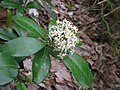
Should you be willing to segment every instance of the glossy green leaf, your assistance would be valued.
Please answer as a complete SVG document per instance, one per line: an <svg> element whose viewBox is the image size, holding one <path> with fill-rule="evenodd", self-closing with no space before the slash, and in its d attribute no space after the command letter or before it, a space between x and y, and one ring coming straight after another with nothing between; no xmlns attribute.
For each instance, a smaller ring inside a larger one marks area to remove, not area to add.
<svg viewBox="0 0 120 90"><path fill-rule="evenodd" d="M17 36L13 33L12 29L8 28L4 29L0 28L0 39L7 40L7 41L11 40L15 38L17 38Z"/></svg>
<svg viewBox="0 0 120 90"><path fill-rule="evenodd" d="M73 76L76 80L76 81L86 87L87 87L91 88L93 83L93 77L88 65L88 63L79 55L75 53L72 54L74 55L68 55L64 57L63 56L63 60L66 65L70 70L71 71Z"/></svg>
<svg viewBox="0 0 120 90"><path fill-rule="evenodd" d="M29 30L40 36L40 37L45 39L47 34L47 31L43 28L41 27L31 19L28 18L23 16L13 16L13 20L19 25L25 29Z"/></svg>
<svg viewBox="0 0 120 90"><path fill-rule="evenodd" d="M56 19L52 19L49 24L48 27L49 28L52 26L56 25Z"/></svg>
<svg viewBox="0 0 120 90"><path fill-rule="evenodd" d="M38 38L39 38L39 35L36 34L32 32L29 32L27 36L29 37Z"/></svg>
<svg viewBox="0 0 120 90"><path fill-rule="evenodd" d="M19 57L28 56L37 52L43 48L44 46L45 48L46 43L43 42L37 39L29 37L21 37L14 39L10 41L6 44L4 45L2 49L3 51L2 52L10 55L15 57Z"/></svg>
<svg viewBox="0 0 120 90"><path fill-rule="evenodd" d="M12 8L16 8L20 5L18 3L11 1L7 0L3 0L0 4L0 6L3 6Z"/></svg>
<svg viewBox="0 0 120 90"><path fill-rule="evenodd" d="M14 79L15 79L18 73L18 69L19 67L17 63L14 59L14 58L11 57L2 53L0 53L0 85L3 85L8 83Z"/></svg>
<svg viewBox="0 0 120 90"><path fill-rule="evenodd" d="M37 3L39 2L33 1L30 2L29 1L25 7L26 9L29 8L34 8L39 9L40 7L41 6Z"/></svg>
<svg viewBox="0 0 120 90"><path fill-rule="evenodd" d="M22 6L19 5L16 10L16 15L22 16L26 13L25 12Z"/></svg>
<svg viewBox="0 0 120 90"><path fill-rule="evenodd" d="M25 0L14 0L20 5L21 5L25 3L26 2L28 1Z"/></svg>
<svg viewBox="0 0 120 90"><path fill-rule="evenodd" d="M53 11L52 12L52 7L48 4L50 3L45 2L47 1L41 0L39 3L45 8L52 18L56 19L57 17L56 13Z"/></svg>
<svg viewBox="0 0 120 90"><path fill-rule="evenodd" d="M17 63L22 63L22 61L23 61L28 57L14 57Z"/></svg>
<svg viewBox="0 0 120 90"><path fill-rule="evenodd" d="M1 43L0 45L0 53L2 50L3 45Z"/></svg>
<svg viewBox="0 0 120 90"><path fill-rule="evenodd" d="M47 49L49 53L49 54L58 59L60 59L59 55L58 57L59 53L58 51L54 51L54 48L48 47L47 48Z"/></svg>
<svg viewBox="0 0 120 90"><path fill-rule="evenodd" d="M19 81L18 83L17 81L16 88L18 90L27 90L27 88L23 82Z"/></svg>
<svg viewBox="0 0 120 90"><path fill-rule="evenodd" d="M20 37L25 36L27 36L28 33L26 29L25 31L24 28L23 28L17 24L16 23L13 27L13 28Z"/></svg>
<svg viewBox="0 0 120 90"><path fill-rule="evenodd" d="M50 68L50 58L48 54L48 51L45 49L47 48L43 49L35 55L35 58L33 59L32 66L32 77L34 82L39 83L40 83L48 76Z"/></svg>

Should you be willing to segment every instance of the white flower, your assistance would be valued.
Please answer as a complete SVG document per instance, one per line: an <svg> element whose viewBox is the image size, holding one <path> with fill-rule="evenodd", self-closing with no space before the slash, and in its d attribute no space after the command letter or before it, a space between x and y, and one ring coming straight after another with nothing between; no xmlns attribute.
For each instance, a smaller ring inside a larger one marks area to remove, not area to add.
<svg viewBox="0 0 120 90"><path fill-rule="evenodd" d="M58 25L52 26L49 28L49 32L48 39L49 37L49 42L52 42L53 45L50 46L53 46L55 51L59 51L60 52L58 56L62 57L61 58L66 55L68 54L68 52L72 54L74 52L74 48L76 44L79 40L77 36L77 31L78 31L77 27L73 26L73 24L65 19L62 21L57 20L56 24Z"/></svg>
<svg viewBox="0 0 120 90"><path fill-rule="evenodd" d="M32 14L37 17L39 16L39 14L37 10L38 9L32 8L34 9L29 9L29 12L27 13Z"/></svg>

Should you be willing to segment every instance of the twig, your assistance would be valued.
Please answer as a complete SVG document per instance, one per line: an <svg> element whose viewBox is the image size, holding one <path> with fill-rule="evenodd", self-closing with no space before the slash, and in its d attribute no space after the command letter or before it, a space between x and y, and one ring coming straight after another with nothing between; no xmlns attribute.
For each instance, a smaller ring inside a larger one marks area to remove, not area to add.
<svg viewBox="0 0 120 90"><path fill-rule="evenodd" d="M101 19L106 17L109 16L115 12L120 9L120 5L119 7L117 7L111 11L104 15L100 18L91 22L89 22L89 23L78 26L80 28L85 27L83 26L88 26L92 24L100 21Z"/></svg>
<svg viewBox="0 0 120 90"><path fill-rule="evenodd" d="M99 5L103 3L108 1L109 0L104 0L97 3Z"/></svg>
<svg viewBox="0 0 120 90"><path fill-rule="evenodd" d="M80 31L79 30L79 34L78 32L79 36L81 36L83 38L84 42L90 45L93 45L94 42L88 37L90 36L87 36L84 32Z"/></svg>
<svg viewBox="0 0 120 90"><path fill-rule="evenodd" d="M118 10L120 9L120 5L119 7L117 7L110 12L109 12L102 17L104 18L112 14Z"/></svg>
<svg viewBox="0 0 120 90"><path fill-rule="evenodd" d="M104 85L105 83L107 87L110 88L111 88L111 85L109 85L108 81L104 74L98 70L97 71L97 72L100 77L104 83Z"/></svg>
<svg viewBox="0 0 120 90"><path fill-rule="evenodd" d="M98 0L95 0L92 6L94 6L96 4Z"/></svg>

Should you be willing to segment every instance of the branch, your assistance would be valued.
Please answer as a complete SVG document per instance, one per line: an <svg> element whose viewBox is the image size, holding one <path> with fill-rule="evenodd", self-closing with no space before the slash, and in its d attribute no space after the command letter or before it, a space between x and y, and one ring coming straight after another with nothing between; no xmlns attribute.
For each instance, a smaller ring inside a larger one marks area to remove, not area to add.
<svg viewBox="0 0 120 90"><path fill-rule="evenodd" d="M88 26L92 24L100 21L101 19L111 15L112 14L118 10L120 10L120 6L118 7L117 7L111 11L104 15L100 18L91 22L89 22L89 23L78 26L80 28L85 27L83 26Z"/></svg>

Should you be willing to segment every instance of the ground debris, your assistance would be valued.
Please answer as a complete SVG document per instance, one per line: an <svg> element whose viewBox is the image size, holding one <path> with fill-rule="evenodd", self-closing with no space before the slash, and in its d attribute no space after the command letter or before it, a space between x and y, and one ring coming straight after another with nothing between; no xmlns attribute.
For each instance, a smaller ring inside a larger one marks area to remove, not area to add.
<svg viewBox="0 0 120 90"><path fill-rule="evenodd" d="M59 19L61 20L65 18L70 21L78 27L79 29L78 35L82 40L84 44L82 46L78 47L75 48L76 52L83 56L85 60L89 63L89 65L94 77L93 90L120 90L120 55L117 55L113 56L111 51L111 47L107 37L107 35L106 37L107 31L100 26L100 22L95 22L87 26L81 27L81 25L84 25L95 20L99 18L99 15L91 11L90 4L94 2L100 0L52 0L52 4L56 7L52 9L57 13ZM60 60L51 57L51 67L49 76L42 82L44 83L37 84L33 84L26 82L25 81L26 86L27 84L28 90L76 90L91 90L86 88L85 88L76 82L73 78L70 72L63 62ZM50 20L50 16L43 7L39 11L39 22L46 30ZM24 69L21 69L21 71L22 75L31 76L31 64L32 62L31 58L30 59L26 59L23 63L24 63ZM119 22L116 26L117 30L114 30L114 34L113 35L118 41L118 45L120 45L120 29ZM15 82L10 82L12 83L0 87L1 90L14 90L15 88ZM5 19L3 18L7 16L6 15L5 13L2 18L2 14L0 14L0 19ZM120 54L120 47L118 47L118 51ZM120 0L114 0L118 2Z"/></svg>

